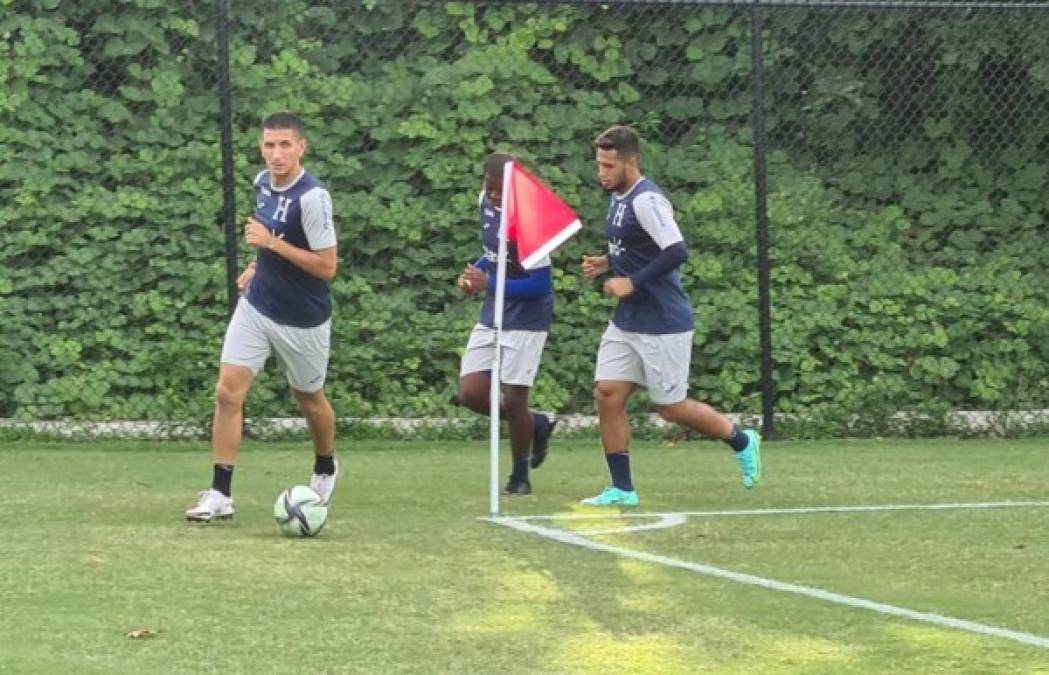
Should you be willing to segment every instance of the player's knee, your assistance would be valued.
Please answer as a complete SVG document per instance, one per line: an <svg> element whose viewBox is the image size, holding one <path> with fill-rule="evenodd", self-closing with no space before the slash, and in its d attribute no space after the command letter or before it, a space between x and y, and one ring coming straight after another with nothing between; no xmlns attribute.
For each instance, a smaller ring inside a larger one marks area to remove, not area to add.
<svg viewBox="0 0 1049 675"><path fill-rule="evenodd" d="M459 404L476 411L488 405L488 395L487 391L468 383L460 382L459 391L457 397Z"/></svg>
<svg viewBox="0 0 1049 675"><path fill-rule="evenodd" d="M599 408L620 406L625 404L626 398L619 387L603 382L596 382L594 388L594 395L596 404Z"/></svg>
<svg viewBox="0 0 1049 675"><path fill-rule="evenodd" d="M529 402L528 389L524 387L504 387L503 392L503 405L507 412L510 412L528 408Z"/></svg>
<svg viewBox="0 0 1049 675"><path fill-rule="evenodd" d="M309 417L313 417L326 414L331 409L322 391L309 394L298 394L297 397L300 409L304 416Z"/></svg>
<svg viewBox="0 0 1049 675"><path fill-rule="evenodd" d="M224 409L241 409L245 401L247 392L231 386L227 383L220 380L216 386L215 393L215 398L217 406Z"/></svg>

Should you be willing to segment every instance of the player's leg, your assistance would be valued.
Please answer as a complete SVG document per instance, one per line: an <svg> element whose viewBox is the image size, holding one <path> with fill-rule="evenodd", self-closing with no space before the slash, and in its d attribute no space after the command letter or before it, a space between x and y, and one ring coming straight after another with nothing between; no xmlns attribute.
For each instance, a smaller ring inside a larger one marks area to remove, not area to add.
<svg viewBox="0 0 1049 675"><path fill-rule="evenodd" d="M332 496L338 476L338 463L335 457L335 414L322 389L315 392L303 392L293 388L292 391L307 422L314 449L314 464L310 485L321 497L325 504L330 504Z"/></svg>
<svg viewBox="0 0 1049 675"><path fill-rule="evenodd" d="M298 404L299 408L306 420L316 456L333 456L335 444L335 417L333 408L322 390L314 392L304 392L293 388L292 392Z"/></svg>
<svg viewBox="0 0 1049 675"><path fill-rule="evenodd" d="M241 300L227 328L220 361L219 377L216 385L212 432L213 479L211 488L201 492L197 505L184 512L188 520L208 522L214 519L232 518L234 512L231 488L233 471L241 443L244 417L244 403L254 377L262 368L270 353L270 345L258 313L246 300Z"/></svg>
<svg viewBox="0 0 1049 675"><path fill-rule="evenodd" d="M742 431L725 416L710 405L687 398L687 391L692 345L692 332L666 335L644 336L638 345L643 357L646 379L649 384L649 394L657 413L665 420L682 425L705 436L721 440L731 447L740 466L744 486L749 489L758 483L761 477L760 456L760 437L753 430Z"/></svg>
<svg viewBox="0 0 1049 675"><path fill-rule="evenodd" d="M594 391L602 445L612 484L597 496L583 500L584 504L600 506L614 505L635 506L639 503L632 481L629 450L631 435L626 409L627 402L636 385L644 383L640 359L622 332L611 324L603 335L597 358Z"/></svg>
<svg viewBox="0 0 1049 675"><path fill-rule="evenodd" d="M185 512L186 519L192 521L207 522L232 518L235 512L232 496L232 476L241 441L243 425L243 407L254 376L250 368L224 363L220 367L219 379L216 386L215 407L213 418L212 439L213 476L211 488L200 493L197 504Z"/></svg>
<svg viewBox="0 0 1049 675"><path fill-rule="evenodd" d="M491 370L494 364L495 350L495 330L476 323L471 332L461 360L459 387L457 398L458 403L479 414L487 416L490 412ZM506 356L505 350L500 358L505 360ZM500 410L502 413L502 402L500 402Z"/></svg>
<svg viewBox="0 0 1049 675"><path fill-rule="evenodd" d="M220 367L220 373L215 392L215 408L213 418L212 441L213 461L214 465L225 465L231 467L235 465L242 439L244 419L244 406L254 375L251 369L245 366L223 363ZM228 497L230 493L227 485L223 491Z"/></svg>
<svg viewBox="0 0 1049 675"><path fill-rule="evenodd" d="M271 326L273 342L279 365L285 370L289 385L308 426L314 452L314 463L310 485L328 505L331 501L339 472L339 467L335 451L335 413L323 390L330 353L330 320L319 326L308 328L291 327L275 324Z"/></svg>
<svg viewBox="0 0 1049 675"><path fill-rule="evenodd" d="M742 430L725 416L707 404L690 399L685 400L669 405L656 405L655 409L660 416L667 420L689 428L705 436L721 440L730 446L740 467L744 488L751 489L761 481L760 435L754 430Z"/></svg>
<svg viewBox="0 0 1049 675"><path fill-rule="evenodd" d="M529 468L536 468L545 460L554 424L547 415L530 410L529 405L529 393L538 369L547 333L539 331L504 331L501 355L501 379L500 414L507 420L510 432L513 469L505 490L506 494L528 494L531 490L528 473ZM478 324L472 331L461 362L458 402L478 414L489 415L490 409L491 369L494 363L495 331Z"/></svg>
<svg viewBox="0 0 1049 675"><path fill-rule="evenodd" d="M636 385L630 381L602 380L596 382L594 388L595 404L598 415L601 442L605 454L609 455L628 451L632 436L626 409L627 402Z"/></svg>
<svg viewBox="0 0 1049 675"><path fill-rule="evenodd" d="M512 330L503 333L504 347L501 362L501 380L503 384L503 409L509 424L514 458L514 472L511 483L514 477L527 484L528 468L538 468L546 459L554 424L547 415L531 410L529 406L529 392L535 381L548 333L544 331ZM512 485L507 486L512 493Z"/></svg>
<svg viewBox="0 0 1049 675"><path fill-rule="evenodd" d="M490 371L484 371L465 373L460 378L456 402L474 412L487 416L490 411L490 390L491 384ZM548 448L549 438L556 424L545 414L529 410L532 420L533 436L531 443L533 455L532 468L536 468L545 458ZM508 419L512 418L507 407L506 389L504 385L501 398L500 413ZM535 454L538 449L542 458L535 462Z"/></svg>
<svg viewBox="0 0 1049 675"><path fill-rule="evenodd" d="M491 384L490 371L485 370L462 374L460 378L457 399L459 404L478 414L488 415L490 408L490 390Z"/></svg>
<svg viewBox="0 0 1049 675"><path fill-rule="evenodd" d="M508 424L511 446L512 464L513 468L505 489L504 494L514 495L531 494L531 487L529 477L529 461L534 431L532 413L529 408L529 393L530 387L516 384L503 384L502 389L502 412Z"/></svg>
<svg viewBox="0 0 1049 675"><path fill-rule="evenodd" d="M539 468L545 461L549 454L550 440L558 421L543 413L532 411L531 413L533 424L532 447L529 463L530 468Z"/></svg>
<svg viewBox="0 0 1049 675"><path fill-rule="evenodd" d="M535 434L535 418L538 414L529 410L529 395L530 387L510 384L502 384L501 389L500 415L507 420L510 436L513 467L504 494L529 494L531 490L529 476L530 460ZM473 411L486 416L490 413L490 394L491 380L489 371L466 373L461 378L458 398L459 402ZM544 420L549 420L543 415Z"/></svg>
<svg viewBox="0 0 1049 675"><path fill-rule="evenodd" d="M666 421L678 424L693 430L700 434L708 437L727 441L732 436L735 425L725 416L707 404L688 398L676 403L670 404L654 404L655 411Z"/></svg>

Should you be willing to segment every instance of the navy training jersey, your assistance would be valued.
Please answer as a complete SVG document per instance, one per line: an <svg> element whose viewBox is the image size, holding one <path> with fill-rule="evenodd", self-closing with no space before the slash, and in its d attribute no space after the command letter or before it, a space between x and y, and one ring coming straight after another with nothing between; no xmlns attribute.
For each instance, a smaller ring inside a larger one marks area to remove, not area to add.
<svg viewBox="0 0 1049 675"><path fill-rule="evenodd" d="M655 183L646 178L642 178L625 193L611 195L606 224L609 262L614 275L628 277L641 270L660 254L663 249L683 240L669 202ZM620 298L612 318L612 323L623 331L646 334L669 334L690 331L694 326L691 304L683 289L678 270L637 287L629 297Z"/></svg>
<svg viewBox="0 0 1049 675"><path fill-rule="evenodd" d="M319 250L334 247L336 242L330 195L314 176L304 170L289 186L273 188L269 170L259 173L254 182L256 205L254 217L278 237L290 244L306 250ZM274 252L261 247L257 252L256 270L245 297L257 310L277 323L288 326L307 328L321 325L330 318L332 305L328 282L309 274Z"/></svg>
<svg viewBox="0 0 1049 675"><path fill-rule="evenodd" d="M518 299L505 296L504 301L503 330L542 331L549 331L553 316L553 293L552 289L542 297L533 299ZM494 277L498 259L499 241L498 237L501 210L492 206L487 197L482 194L479 204L483 250L483 257L491 266L491 272ZM530 274L519 262L516 244L508 241L506 273L507 279L516 279L527 278ZM490 328L494 327L494 315L495 291L489 287L484 300L479 323ZM550 260L546 257L536 269L550 266Z"/></svg>

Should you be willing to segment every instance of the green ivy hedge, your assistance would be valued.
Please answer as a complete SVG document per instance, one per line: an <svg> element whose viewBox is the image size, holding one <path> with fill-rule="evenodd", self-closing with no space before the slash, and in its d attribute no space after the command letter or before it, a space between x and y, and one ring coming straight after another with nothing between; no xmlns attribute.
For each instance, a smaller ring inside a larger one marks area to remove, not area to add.
<svg viewBox="0 0 1049 675"><path fill-rule="evenodd" d="M693 254L684 272L698 315L692 380L693 394L729 411L759 411L749 20L739 9L673 6L362 2L230 2L238 219L252 208L249 181L258 169L257 126L263 114L283 107L301 112L310 126L307 165L333 189L343 269L333 286L337 307L329 392L340 415L421 416L451 414L459 354L479 307L456 291L453 279L478 248L475 208L480 159L493 148L519 153L581 213L584 234L554 256L558 314L534 397L537 407L589 412L593 355L612 306L577 273L579 256L601 250L605 203L593 177L591 138L610 123L633 122L647 139L642 162L673 198ZM887 419L894 410L1045 408L1049 374L1049 249L1046 240L1046 151L1049 147L1049 12L987 14L823 11L767 9L766 47L774 352L778 410L832 420ZM226 308L215 70L214 2L0 0L0 144L8 151L0 169L0 327L0 417L198 419L208 415ZM282 377L261 377L250 401L251 415L281 415L293 412Z"/></svg>

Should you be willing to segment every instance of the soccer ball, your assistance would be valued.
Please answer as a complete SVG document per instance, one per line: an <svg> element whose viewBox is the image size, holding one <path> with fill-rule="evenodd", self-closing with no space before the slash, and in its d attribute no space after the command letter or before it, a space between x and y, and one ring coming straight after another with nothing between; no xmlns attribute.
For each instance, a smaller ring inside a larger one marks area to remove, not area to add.
<svg viewBox="0 0 1049 675"><path fill-rule="evenodd" d="M279 528L285 535L293 537L309 537L317 535L326 523L328 510L320 496L310 487L303 485L295 485L284 490L278 497L274 506L274 516Z"/></svg>

